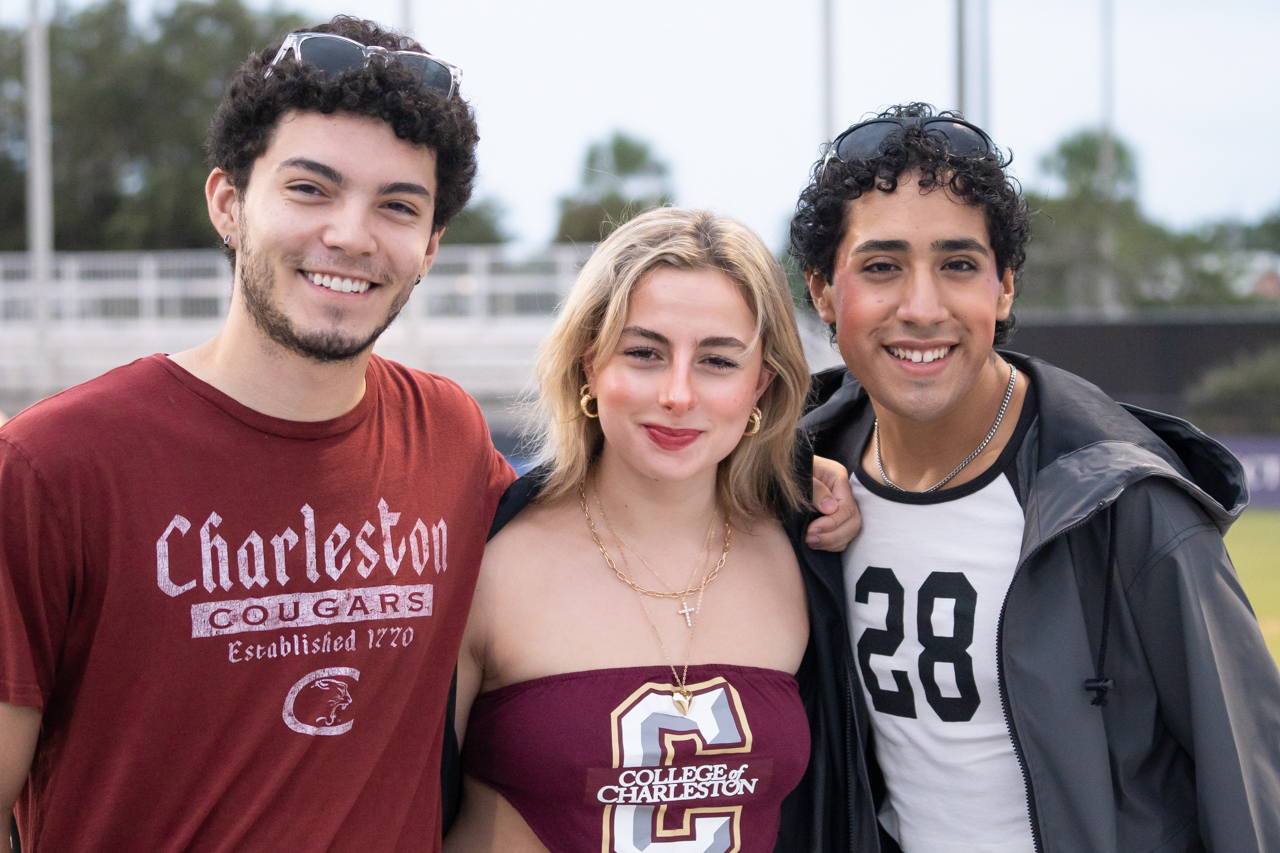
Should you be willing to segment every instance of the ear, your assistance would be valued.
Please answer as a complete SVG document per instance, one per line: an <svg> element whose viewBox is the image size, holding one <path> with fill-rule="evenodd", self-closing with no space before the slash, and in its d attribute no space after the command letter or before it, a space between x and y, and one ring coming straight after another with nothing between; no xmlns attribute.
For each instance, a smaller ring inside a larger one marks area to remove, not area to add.
<svg viewBox="0 0 1280 853"><path fill-rule="evenodd" d="M996 311L997 320L1006 320L1010 314L1015 293L1015 278L1016 270L1006 269L1000 280L1000 291L997 302Z"/></svg>
<svg viewBox="0 0 1280 853"><path fill-rule="evenodd" d="M581 359L584 373L587 380L588 384L594 384L595 380L594 357L593 351L589 349L583 354Z"/></svg>
<svg viewBox="0 0 1280 853"><path fill-rule="evenodd" d="M824 274L816 270L806 270L805 277L809 291L816 309L822 321L829 324L836 322L836 312L831 288Z"/></svg>
<svg viewBox="0 0 1280 853"><path fill-rule="evenodd" d="M439 249L440 239L444 232L445 228L441 228L433 232L429 241L423 261L419 271L419 276L425 277L434 263Z"/></svg>
<svg viewBox="0 0 1280 853"><path fill-rule="evenodd" d="M212 223L222 237L230 236L229 246L234 249L239 246L238 219L239 206L238 201L238 191L234 188L228 175L221 168L214 168L206 180L205 189L208 213Z"/></svg>
<svg viewBox="0 0 1280 853"><path fill-rule="evenodd" d="M762 365L755 390L754 395L754 402L758 403L761 397L767 388L776 377L776 371L767 365Z"/></svg>

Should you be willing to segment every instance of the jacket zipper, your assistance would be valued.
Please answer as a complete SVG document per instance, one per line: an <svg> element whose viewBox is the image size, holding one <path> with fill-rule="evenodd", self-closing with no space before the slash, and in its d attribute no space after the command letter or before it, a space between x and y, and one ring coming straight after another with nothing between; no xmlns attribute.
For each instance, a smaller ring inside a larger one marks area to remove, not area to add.
<svg viewBox="0 0 1280 853"><path fill-rule="evenodd" d="M997 672L1000 697L1007 730L1015 750L1015 754L1023 777L1028 808L1028 815L1035 853L1043 853L1043 843L1041 838L1032 786L1023 749L1012 720L1003 664L1003 640L1004 620L1008 602L1007 593L1000 612L997 636ZM1021 569L1020 565L1015 572L1014 579Z"/></svg>
<svg viewBox="0 0 1280 853"><path fill-rule="evenodd" d="M1109 501L1103 500L1095 510L1074 524L1061 530L1048 539L1042 541L1018 564L1000 610L997 635L997 676L1001 702L1007 728L1024 781L1027 799L1029 821L1036 853L1043 853L1044 847L1038 820L1033 790L1024 752L1011 716L1010 704L1004 671L1003 652L1005 617L1013 584L1027 562L1049 543L1088 523Z"/></svg>
<svg viewBox="0 0 1280 853"><path fill-rule="evenodd" d="M856 720L854 719L855 707L852 692L852 684L846 667L845 677L846 729L846 767L849 771L849 777L846 781L847 813L848 824L847 831L847 842L852 850L855 840L855 834L858 817L854 813L855 804L854 793L855 782L860 785L862 779L853 777L860 776L854 745L858 738Z"/></svg>

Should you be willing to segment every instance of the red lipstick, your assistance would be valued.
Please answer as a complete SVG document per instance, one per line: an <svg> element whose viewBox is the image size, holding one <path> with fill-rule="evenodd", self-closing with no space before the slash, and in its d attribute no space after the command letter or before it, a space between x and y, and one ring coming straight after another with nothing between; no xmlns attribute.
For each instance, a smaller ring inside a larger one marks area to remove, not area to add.
<svg viewBox="0 0 1280 853"><path fill-rule="evenodd" d="M692 444L701 435L701 430L689 429L673 429L654 424L643 424L650 439L662 449L670 451L680 450Z"/></svg>

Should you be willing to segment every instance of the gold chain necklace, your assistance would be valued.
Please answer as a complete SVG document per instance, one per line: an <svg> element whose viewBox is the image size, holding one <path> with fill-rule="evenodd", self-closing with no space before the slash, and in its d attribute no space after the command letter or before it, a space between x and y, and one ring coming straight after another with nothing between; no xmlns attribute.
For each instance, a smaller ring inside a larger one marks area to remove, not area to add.
<svg viewBox="0 0 1280 853"><path fill-rule="evenodd" d="M694 564L684 590L678 593L668 592L668 596L679 596L681 600L681 609L676 612L685 617L687 628L693 629L692 617L697 611L697 606L690 608L686 598L695 592L699 595L699 607L704 590L718 572L719 568L707 578L701 586L694 587L694 580L709 560L711 543L718 516L718 511L713 517L704 539L701 559ZM629 549L640 561L645 568L666 587L670 586L648 563L635 547L622 538L612 524L603 506L598 489L594 493L596 505L602 518L618 545L623 564L629 573L630 567L626 552ZM649 593L656 597L664 597L663 595Z"/></svg>
<svg viewBox="0 0 1280 853"><path fill-rule="evenodd" d="M716 577L725 564L730 544L730 526L727 518L725 524L725 542L723 551L716 565L698 586L670 592L651 590L639 584L618 568L599 536L588 508L584 481L579 486L580 504L594 540L608 565L619 579L640 594L658 598L678 598L682 600L695 593L702 593L705 589Z"/></svg>
<svg viewBox="0 0 1280 853"><path fill-rule="evenodd" d="M657 640L664 659L672 673L675 689L672 696L673 704L680 713L687 716L692 706L693 696L687 685L687 677L696 631L696 621L690 621L688 613L683 614L691 629L682 673L677 672L660 633L643 597L638 600ZM613 570L616 576L637 592L647 592L617 567L599 536L588 508L584 481L579 486L580 505L593 539L609 567ZM714 571L697 587L698 603L693 612L697 612L700 608L706 587L726 562L730 544L730 528L726 518L724 549ZM663 594L649 591L651 597L674 597L680 593ZM688 596L693 590L686 590L684 594ZM626 560L624 551L622 559Z"/></svg>

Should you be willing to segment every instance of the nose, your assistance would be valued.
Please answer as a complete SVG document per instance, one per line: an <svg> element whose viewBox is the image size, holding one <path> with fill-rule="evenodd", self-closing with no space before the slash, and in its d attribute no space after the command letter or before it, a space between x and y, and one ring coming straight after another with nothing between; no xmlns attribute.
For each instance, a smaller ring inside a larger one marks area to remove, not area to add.
<svg viewBox="0 0 1280 853"><path fill-rule="evenodd" d="M691 359L677 357L665 374L659 397L659 403L667 411L677 416L685 413L693 407L696 401L696 397L693 386L692 367Z"/></svg>
<svg viewBox="0 0 1280 853"><path fill-rule="evenodd" d="M352 201L348 201L334 206L322 234L322 241L327 248L339 250L350 256L370 256L376 251L376 240L370 225L368 211L361 205Z"/></svg>
<svg viewBox="0 0 1280 853"><path fill-rule="evenodd" d="M949 313L943 299L942 284L933 270L921 265L912 270L907 278L897 311L897 318L908 325L927 328L947 320Z"/></svg>

